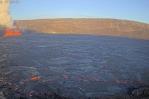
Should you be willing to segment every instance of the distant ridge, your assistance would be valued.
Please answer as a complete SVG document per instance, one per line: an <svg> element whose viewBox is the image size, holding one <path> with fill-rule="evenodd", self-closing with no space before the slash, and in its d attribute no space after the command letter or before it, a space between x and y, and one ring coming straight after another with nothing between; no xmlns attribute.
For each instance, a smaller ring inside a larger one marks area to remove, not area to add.
<svg viewBox="0 0 149 99"><path fill-rule="evenodd" d="M81 34L98 35L103 35L120 36L128 37L132 38L145 39L149 40L149 24L140 22L126 20L114 19L92 19L82 18L78 19L68 18L60 18L58 19L44 19L26 20L18 20L17 19L16 24L19 28L24 29L32 30L37 32L59 34Z"/></svg>

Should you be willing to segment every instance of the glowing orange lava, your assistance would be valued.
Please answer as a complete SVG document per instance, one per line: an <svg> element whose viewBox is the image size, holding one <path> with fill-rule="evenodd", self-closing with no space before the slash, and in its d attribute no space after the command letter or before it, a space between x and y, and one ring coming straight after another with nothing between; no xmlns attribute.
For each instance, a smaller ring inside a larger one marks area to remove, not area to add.
<svg viewBox="0 0 149 99"><path fill-rule="evenodd" d="M22 35L20 31L18 30L20 29L16 29L6 28L4 31L4 37L17 37Z"/></svg>
<svg viewBox="0 0 149 99"><path fill-rule="evenodd" d="M37 81L41 79L40 78L39 76L32 76L31 80L33 81Z"/></svg>

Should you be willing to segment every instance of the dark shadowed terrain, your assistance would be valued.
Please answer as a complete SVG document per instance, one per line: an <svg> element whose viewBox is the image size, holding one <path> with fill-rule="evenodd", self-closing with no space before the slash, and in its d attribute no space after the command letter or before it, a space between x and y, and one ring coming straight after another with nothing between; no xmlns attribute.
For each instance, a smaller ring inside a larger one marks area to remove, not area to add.
<svg viewBox="0 0 149 99"><path fill-rule="evenodd" d="M141 40L131 39L120 37L101 36L75 35L52 35L36 33L32 33L25 31L22 36L16 37L3 38L1 35L0 40L0 99L149 99L149 59L149 40Z"/></svg>

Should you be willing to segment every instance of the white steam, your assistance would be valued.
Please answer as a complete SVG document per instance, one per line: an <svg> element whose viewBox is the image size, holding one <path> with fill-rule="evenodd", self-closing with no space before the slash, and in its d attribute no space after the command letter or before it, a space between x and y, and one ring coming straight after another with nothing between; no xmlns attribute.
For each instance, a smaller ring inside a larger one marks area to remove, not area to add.
<svg viewBox="0 0 149 99"><path fill-rule="evenodd" d="M11 17L9 13L9 8L10 0L0 0L0 24L1 26L10 27L12 26L12 22Z"/></svg>

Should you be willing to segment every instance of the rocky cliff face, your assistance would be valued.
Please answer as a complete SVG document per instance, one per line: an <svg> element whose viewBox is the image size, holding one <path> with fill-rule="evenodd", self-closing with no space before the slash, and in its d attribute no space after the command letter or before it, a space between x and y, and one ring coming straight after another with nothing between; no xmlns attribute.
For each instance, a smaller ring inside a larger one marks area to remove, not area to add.
<svg viewBox="0 0 149 99"><path fill-rule="evenodd" d="M66 34L81 34L98 35L105 35L120 36L124 36L134 38L149 39L149 24L142 23L138 22L122 20L112 19L42 19L38 20L26 20L16 21L16 25L21 28L24 29L34 30L34 31L46 33Z"/></svg>
<svg viewBox="0 0 149 99"><path fill-rule="evenodd" d="M0 0L0 25L6 27L10 27L12 25L12 21L10 16L9 13L9 0Z"/></svg>

